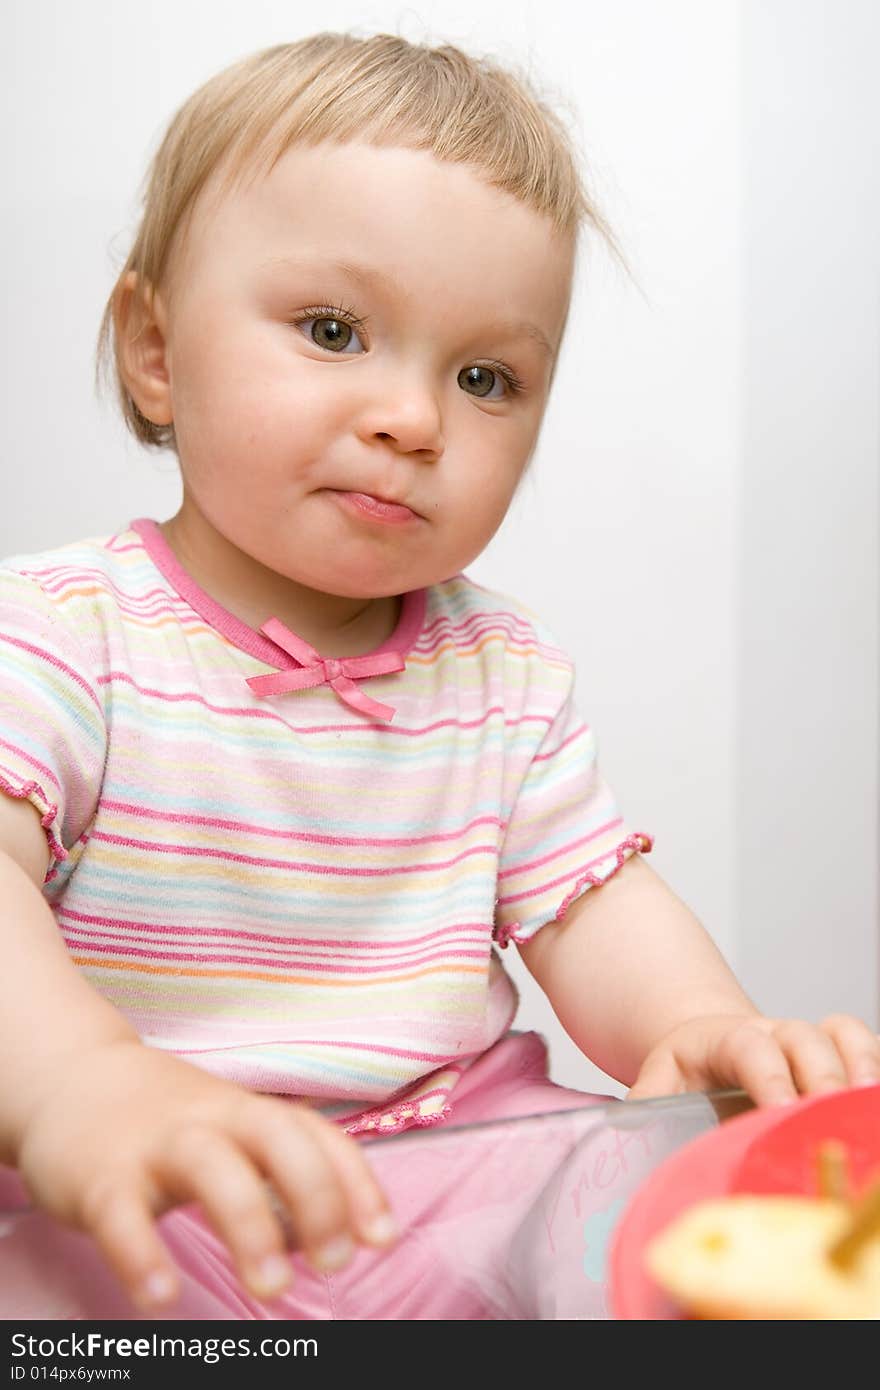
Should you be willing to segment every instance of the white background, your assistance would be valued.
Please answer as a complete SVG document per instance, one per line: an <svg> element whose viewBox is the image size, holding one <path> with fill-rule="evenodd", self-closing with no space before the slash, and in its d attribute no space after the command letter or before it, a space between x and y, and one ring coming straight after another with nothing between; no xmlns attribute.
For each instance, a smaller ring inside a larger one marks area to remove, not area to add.
<svg viewBox="0 0 880 1390"><path fill-rule="evenodd" d="M526 69L566 115L589 160L593 185L625 248L631 280L598 251L584 262L560 367L533 469L498 536L468 572L479 582L514 593L543 616L577 660L580 707L599 733L603 765L631 824L656 834L655 866L700 916L760 1007L812 1019L843 1008L878 1024L878 390L880 383L880 195L878 171L880 8L870 0L551 0L312 6L280 0L103 0L12 0L0 56L4 451L0 497L0 555L110 532L137 515L170 516L179 498L174 458L140 451L93 389L94 345L101 311L136 222L139 180L169 118L193 88L246 52L322 29L399 33L414 41L451 42ZM579 1057L510 949L505 958L524 990L519 1024L545 1031L557 1080L621 1093Z"/></svg>

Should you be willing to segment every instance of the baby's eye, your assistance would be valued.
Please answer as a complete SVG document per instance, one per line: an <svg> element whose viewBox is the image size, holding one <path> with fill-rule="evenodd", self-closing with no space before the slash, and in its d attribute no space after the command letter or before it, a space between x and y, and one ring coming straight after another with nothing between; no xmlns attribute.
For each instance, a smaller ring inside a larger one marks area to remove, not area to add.
<svg viewBox="0 0 880 1390"><path fill-rule="evenodd" d="M521 389L519 383L512 375L495 368L486 366L474 365L459 372L457 380L462 389L482 399L501 400ZM496 392L495 387L501 388Z"/></svg>
<svg viewBox="0 0 880 1390"><path fill-rule="evenodd" d="M341 318L317 316L309 316L297 320L297 326L303 330L307 338L315 345L338 354L364 349L354 329L353 325Z"/></svg>

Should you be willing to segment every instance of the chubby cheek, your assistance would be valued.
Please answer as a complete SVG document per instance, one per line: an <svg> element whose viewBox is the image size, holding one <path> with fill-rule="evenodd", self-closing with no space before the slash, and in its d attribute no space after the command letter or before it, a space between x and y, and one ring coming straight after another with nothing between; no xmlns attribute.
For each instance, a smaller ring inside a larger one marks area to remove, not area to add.
<svg viewBox="0 0 880 1390"><path fill-rule="evenodd" d="M296 488L308 483L314 474L316 457L320 457L320 445L308 407L292 410L289 391L264 379L258 390L232 377L221 383L216 378L210 390L191 399L175 418L181 467L191 486L223 487L231 497L246 494L256 507L282 508Z"/></svg>
<svg viewBox="0 0 880 1390"><path fill-rule="evenodd" d="M175 428L183 463L188 456L194 462L221 455L245 465L256 452L273 455L296 439L296 393L287 359L264 333L230 325L222 318L201 317L172 344L171 363L172 400Z"/></svg>
<svg viewBox="0 0 880 1390"><path fill-rule="evenodd" d="M511 467L511 460L504 458L494 469L483 460L479 479L457 489L455 512L457 521L453 542L463 557L460 564L462 568L473 560L487 545L503 522L512 501L522 469Z"/></svg>

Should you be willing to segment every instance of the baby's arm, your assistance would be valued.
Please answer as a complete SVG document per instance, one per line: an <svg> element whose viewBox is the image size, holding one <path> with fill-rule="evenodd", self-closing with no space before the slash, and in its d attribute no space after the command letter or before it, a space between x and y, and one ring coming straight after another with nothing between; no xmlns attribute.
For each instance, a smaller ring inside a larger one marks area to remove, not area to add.
<svg viewBox="0 0 880 1390"><path fill-rule="evenodd" d="M28 802L0 795L0 1162L17 1167L34 1201L61 1221L91 1234L135 1301L147 1306L172 1299L178 1288L176 1270L156 1228L156 1218L177 1203L199 1200L206 1216L230 1250L244 1281L258 1297L272 1297L290 1281L284 1231L272 1207L267 1181L273 1185L288 1212L296 1242L319 1268L339 1267L353 1251L352 1241L384 1245L394 1232L385 1200L357 1143L306 1106L256 1095L204 1072L172 1055L144 1046L124 1018L98 994L71 961L41 889L49 856L38 813Z"/></svg>
<svg viewBox="0 0 880 1390"><path fill-rule="evenodd" d="M743 1087L760 1104L784 1102L803 1092L880 1080L880 1043L863 1022L846 1016L829 1017L818 1027L796 1020L782 1021L764 1017L743 992L714 943L691 912L639 856L634 856L603 886L590 889L573 902L562 921L545 926L519 948L527 967L549 998L563 1026L582 1051L607 1074L632 1087L631 1096L640 1097L719 1087Z"/></svg>

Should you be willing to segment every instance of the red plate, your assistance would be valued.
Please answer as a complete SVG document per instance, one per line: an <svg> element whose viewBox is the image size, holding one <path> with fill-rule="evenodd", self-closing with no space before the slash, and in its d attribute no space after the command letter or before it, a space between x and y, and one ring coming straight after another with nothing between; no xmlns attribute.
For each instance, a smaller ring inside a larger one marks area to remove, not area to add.
<svg viewBox="0 0 880 1390"><path fill-rule="evenodd" d="M644 1269L644 1249L651 1239L675 1217L694 1203L739 1192L816 1193L815 1157L819 1143L837 1138L847 1145L853 1182L856 1193L880 1166L880 1086L873 1085L804 1098L791 1107L758 1109L722 1123L718 1128L700 1136L664 1161L634 1195L614 1233L609 1254L609 1295L613 1318L637 1320L680 1319L681 1314Z"/></svg>
<svg viewBox="0 0 880 1390"><path fill-rule="evenodd" d="M746 1193L791 1193L812 1196L817 1192L816 1157L820 1144L836 1139L845 1145L852 1195L858 1197L872 1177L880 1177L880 1085L834 1092L808 1100L782 1115L777 1125L750 1144L734 1173L730 1191Z"/></svg>

